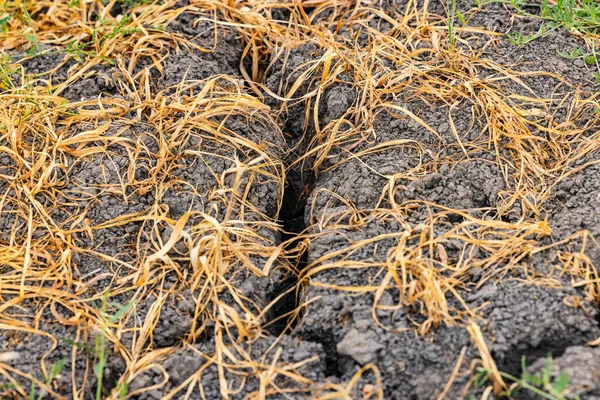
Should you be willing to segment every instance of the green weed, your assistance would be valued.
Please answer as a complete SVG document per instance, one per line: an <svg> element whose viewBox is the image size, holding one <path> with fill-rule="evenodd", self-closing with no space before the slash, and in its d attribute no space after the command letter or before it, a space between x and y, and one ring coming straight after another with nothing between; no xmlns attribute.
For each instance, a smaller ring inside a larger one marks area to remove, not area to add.
<svg viewBox="0 0 600 400"><path fill-rule="evenodd" d="M37 38L34 33L30 33L25 35L25 38L30 42L31 46L26 52L27 55L35 55L39 53L40 46L38 41Z"/></svg>
<svg viewBox="0 0 600 400"><path fill-rule="evenodd" d="M105 338L104 334L100 334L95 337L95 353L97 357L96 365L95 363L93 370L97 380L96 393L96 400L101 400L102 396L103 388L103 374L107 361L107 356L105 352Z"/></svg>
<svg viewBox="0 0 600 400"><path fill-rule="evenodd" d="M539 6L539 3L535 4L534 3L530 3L524 0L475 0L474 6L479 7L483 7L491 4L498 3L511 5L513 8L519 12L522 12L522 8L527 7L534 7Z"/></svg>
<svg viewBox="0 0 600 400"><path fill-rule="evenodd" d="M47 387L49 387L55 379L62 371L64 367L65 361L62 359L55 363L51 366L49 376L45 377L44 382ZM36 400L36 387L35 382L31 382L31 386L29 396L29 400ZM42 400L47 394L46 390L41 390L37 396L37 400Z"/></svg>
<svg viewBox="0 0 600 400"><path fill-rule="evenodd" d="M546 20L551 21L557 25L569 30L575 29L583 33L597 33L600 26L600 4L593 0L558 0L554 6L550 5L548 0L543 0L541 4L541 17Z"/></svg>
<svg viewBox="0 0 600 400"><path fill-rule="evenodd" d="M596 65L598 61L595 51L589 53L585 53L581 48L576 48L567 53L557 50L557 55L565 59L583 59L587 65Z"/></svg>
<svg viewBox="0 0 600 400"><path fill-rule="evenodd" d="M563 58L568 59L583 59L587 65L596 67L596 71L593 76L596 83L600 83L600 64L595 50L593 48L590 53L586 53L580 48L574 48L569 53L565 53L557 50L557 55Z"/></svg>
<svg viewBox="0 0 600 400"><path fill-rule="evenodd" d="M599 33L600 25L600 3L593 0L557 0L555 4L550 4L548 0L544 0L538 5L525 3L523 0L500 0L492 2L510 3L519 14L526 15L533 18L540 18L547 21L536 34L524 35L518 32L513 32L508 34L508 39L514 44L520 46L531 42L544 36L551 31L561 27L569 31L575 30L582 33L591 33L595 34ZM522 9L526 6L535 6L540 8L540 15L530 14Z"/></svg>
<svg viewBox="0 0 600 400"><path fill-rule="evenodd" d="M19 70L12 62L11 58L6 54L2 54L0 57L0 89L3 90L10 89L14 88L13 75L18 74Z"/></svg>
<svg viewBox="0 0 600 400"><path fill-rule="evenodd" d="M569 381L569 376L565 371L556 379L552 379L552 358L549 354L546 359L546 363L539 375L533 375L527 371L526 358L522 357L522 372L520 377L516 377L507 373L499 371L500 376L509 381L517 385L512 385L504 392L500 394L500 397L506 397L510 398L516 392L520 390L525 390L536 394L541 398L549 400L567 400L565 393L568 387ZM486 369L480 368L475 380L475 387L482 387L488 379L489 373ZM580 400L578 396L574 400Z"/></svg>
<svg viewBox="0 0 600 400"><path fill-rule="evenodd" d="M8 27L8 23L11 19L12 18L12 14L8 13L10 14L5 14L4 16L0 17L0 31L5 33Z"/></svg>
<svg viewBox="0 0 600 400"><path fill-rule="evenodd" d="M448 34L450 46L450 50L454 50L455 41L454 40L454 23L455 17L457 10L457 0L449 0L448 8L450 9L450 15L448 19Z"/></svg>
<svg viewBox="0 0 600 400"><path fill-rule="evenodd" d="M102 303L100 313L100 326L101 334L95 335L95 343L94 352L96 356L96 361L93 370L97 380L96 393L96 400L101 400L103 393L103 378L104 370L108 360L108 356L106 353L106 332L109 325L115 323L128 313L135 303L135 298L124 305L117 303L108 303L108 292L105 292L102 298ZM127 393L127 386L125 383L119 386L119 392L120 398L124 398ZM107 314L109 305L115 308L116 312L112 315Z"/></svg>
<svg viewBox="0 0 600 400"><path fill-rule="evenodd" d="M125 28L130 18L126 15L114 26L114 20L110 19L100 19L100 26L106 26L113 29L100 37L102 41L115 38L121 36L127 36L140 31L139 27L129 28Z"/></svg>
<svg viewBox="0 0 600 400"><path fill-rule="evenodd" d="M112 61L107 58L105 59L97 53L103 46L108 41L116 38L129 36L140 32L140 27L127 27L130 20L129 16L125 15L118 21L111 18L99 19L99 26L94 29L91 33L91 40L85 41L72 40L63 48L57 51L53 50L41 50L39 41L34 33L28 33L23 36L30 44L29 48L26 52L27 56L35 57L47 54L56 54L61 53L73 55L80 61L82 57L88 56L93 58L98 57L102 58L112 64ZM31 17L27 11L23 8L20 13L13 15L24 21L28 24L31 23ZM0 17L0 32L6 29L8 22L13 16L11 13L4 16ZM76 6L75 2L71 2L72 6Z"/></svg>
<svg viewBox="0 0 600 400"><path fill-rule="evenodd" d="M448 20L448 33L450 48L451 51L454 51L455 45L455 39L454 26L456 18L460 21L463 26L466 25L466 21L463 15L457 8L457 0L451 0L448 5L449 11L450 9L450 14Z"/></svg>
<svg viewBox="0 0 600 400"><path fill-rule="evenodd" d="M126 395L127 397L128 390L128 386L126 382L123 382L123 383L119 385L118 390L119 395L119 399L125 399Z"/></svg>
<svg viewBox="0 0 600 400"><path fill-rule="evenodd" d="M568 53L563 52L559 50L557 50L557 55L565 59L577 59L585 55L581 48L574 48Z"/></svg>
<svg viewBox="0 0 600 400"><path fill-rule="evenodd" d="M537 33L533 34L524 35L519 32L509 32L507 36L510 42L517 46L521 46L529 43L535 40L544 36L549 32L557 28L557 26L551 23L542 24L542 25Z"/></svg>

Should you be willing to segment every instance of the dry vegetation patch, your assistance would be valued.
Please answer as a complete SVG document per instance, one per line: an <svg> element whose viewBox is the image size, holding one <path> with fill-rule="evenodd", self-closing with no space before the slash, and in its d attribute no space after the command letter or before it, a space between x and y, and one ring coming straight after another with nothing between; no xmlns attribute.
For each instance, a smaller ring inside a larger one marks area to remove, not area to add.
<svg viewBox="0 0 600 400"><path fill-rule="evenodd" d="M574 358L575 350L598 337L600 190L598 174L600 104L594 83L598 34L590 1L545 1L542 6L428 1L264 1L168 0L164 1L62 0L58 1L4 1L0 6L0 393L7 398L418 398L513 395L517 386L552 399L570 398L569 385L518 379L521 354L538 360L549 352ZM536 38L545 38L549 28L557 43L576 43L587 48L547 64L548 49L536 46ZM508 35L489 12L511 21ZM562 68L569 62L578 70L572 77ZM542 23L537 37L523 34ZM523 63L518 55L526 51L533 53Z"/></svg>

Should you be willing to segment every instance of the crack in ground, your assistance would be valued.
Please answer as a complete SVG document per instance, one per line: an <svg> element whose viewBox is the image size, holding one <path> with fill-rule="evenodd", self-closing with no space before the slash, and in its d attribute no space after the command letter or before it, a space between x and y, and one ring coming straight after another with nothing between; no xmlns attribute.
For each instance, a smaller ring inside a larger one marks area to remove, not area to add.
<svg viewBox="0 0 600 400"><path fill-rule="evenodd" d="M282 243L289 242L285 250L291 250L297 245L293 240L307 228L304 218L305 207L306 205L304 194L297 188L303 187L300 176L301 175L293 173L289 175L287 180L280 212L279 222L283 229L281 236ZM268 296L268 301L273 302L280 296L284 294L280 299L275 302L267 314L267 321L275 321L266 328L273 335L278 336L293 329L296 325L298 318L294 318L293 312L299 307L298 297L300 294L298 290L291 290L297 287L298 283L298 277L293 275L277 283L274 288ZM308 252L303 252L296 261L296 265L299 273L305 269L308 263ZM280 318L282 315L290 314L287 318Z"/></svg>

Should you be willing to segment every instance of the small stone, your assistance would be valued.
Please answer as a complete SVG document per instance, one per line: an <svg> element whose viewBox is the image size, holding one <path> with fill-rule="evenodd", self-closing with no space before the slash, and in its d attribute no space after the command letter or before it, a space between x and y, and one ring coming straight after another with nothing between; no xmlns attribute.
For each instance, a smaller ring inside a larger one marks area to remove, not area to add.
<svg viewBox="0 0 600 400"><path fill-rule="evenodd" d="M370 331L363 333L360 332L356 329L351 329L340 342L336 346L338 353L351 357L360 365L365 365L372 362L376 359L377 351L382 349L384 346L377 342L377 333Z"/></svg>
<svg viewBox="0 0 600 400"><path fill-rule="evenodd" d="M488 284L482 288L477 292L473 293L467 297L467 301L474 302L472 301L481 300L486 301L490 299L494 296L497 291L497 286L494 284Z"/></svg>
<svg viewBox="0 0 600 400"><path fill-rule="evenodd" d="M20 357L20 353L13 351L8 352L0 353L0 362L4 363L19 359Z"/></svg>
<svg viewBox="0 0 600 400"><path fill-rule="evenodd" d="M398 361L396 364L398 368L398 372L400 372L401 373L406 371L406 363L403 361Z"/></svg>
<svg viewBox="0 0 600 400"><path fill-rule="evenodd" d="M357 320L355 326L359 331L365 331L369 329L374 323L372 320L368 319L360 319L362 320Z"/></svg>

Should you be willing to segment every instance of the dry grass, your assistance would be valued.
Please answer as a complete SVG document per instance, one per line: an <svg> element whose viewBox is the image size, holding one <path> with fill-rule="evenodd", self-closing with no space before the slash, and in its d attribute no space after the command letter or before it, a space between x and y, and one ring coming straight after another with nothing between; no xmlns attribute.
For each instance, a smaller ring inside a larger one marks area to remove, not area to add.
<svg viewBox="0 0 600 400"><path fill-rule="evenodd" d="M12 81L1 96L2 149L14 162L3 180L1 206L5 218L11 218L11 235L2 245L2 322L5 332L27 328L12 310L32 299L41 305L34 320L43 320L46 306L68 309L69 319L60 321L84 331L99 330L126 362L121 384L169 350L152 348L152 334L168 296L191 290L196 305L187 339L192 343L210 327L221 340L219 348L240 339L249 340L260 337L266 310L239 292L230 281L247 273L262 277L271 276L274 270L285 269L284 274L295 274L294 267L282 257L282 247L263 234L277 231L276 214L267 216L248 199L251 188L258 183L275 187L278 209L284 194L285 171L280 158L282 138L263 103L243 90L238 80L228 77L216 77L204 82L186 82L174 90L151 94L148 68L135 72L138 60L150 56L158 69L164 56L182 46L195 46L178 35L147 28L168 25L178 14L199 8L171 9L174 3L137 8L125 24L108 16L113 2L104 8L100 2L81 2L80 7L69 7L67 2L35 2L8 6L8 12L16 11L2 42L5 49L22 48L30 31L35 36L34 51L41 45L64 46L74 40L81 45L81 54L66 54L64 62L78 56L77 68L62 84L46 88L21 72L20 84ZM125 99L112 98L68 103L58 95L103 59L117 60L118 72L115 77ZM150 193L156 200L145 209L94 224L87 215L95 206L76 206L82 201L102 207L102 197L109 195L126 203ZM222 171L212 171L214 181L204 194L173 172L188 159L201 164L218 159L229 166ZM112 311L97 309L97 302L126 297L140 304L155 299L140 322L127 313L106 321ZM205 201L207 206L191 209L174 221L159 199L168 191L191 191L196 202ZM119 155L127 161L126 168L106 168L99 185L69 180L71 171L99 159L109 166ZM130 248L109 255L93 238L118 227L130 227L137 230ZM227 128L226 121L240 117L276 133L271 142L257 142ZM104 276L87 276L75 260L82 254L98 261ZM96 290L100 278L111 281L101 293ZM176 278L171 290L164 291L165 278ZM121 338L128 335L136 339L128 345L122 344ZM100 25L93 16L96 12L107 20ZM215 3L205 16L210 17L221 4ZM23 16L41 13L46 17L27 19ZM28 392L14 381L16 393ZM186 249L183 253L173 250L178 243ZM7 64L3 68L19 71L18 66ZM158 151L146 147L149 141L158 146ZM145 178L138 178L139 169L145 169ZM73 387L74 394L84 389Z"/></svg>
<svg viewBox="0 0 600 400"><path fill-rule="evenodd" d="M0 243L0 325L2 332L31 332L42 335L48 316L76 331L76 338L102 335L126 365L113 391L102 396L119 399L119 390L145 370L156 367L177 348L153 348L153 332L169 299L190 292L195 306L185 342L191 345L207 334L215 338L215 354L203 355L207 363L166 396L202 388L201 374L211 366L217 367L221 394L226 398L235 394L226 378L231 374L260 381L255 398L301 391L319 398L352 398L363 374L375 379L365 398L384 398L378 367L368 364L346 385L310 381L298 371L314 358L291 365L279 361L279 349L271 362L255 359L242 345L265 337L269 310L274 306L246 297L237 285L249 277L298 276L299 283L358 293L374 293L373 317L378 326L376 308L416 310L415 329L423 335L440 325L468 325L497 393L503 387L478 325L469 324L479 316L463 299L471 268L485 271L477 287L519 269L529 284L560 286L555 276L544 276L527 264L527 258L547 251L585 292L588 300L600 302L598 271L583 251L569 254L560 243L539 240L552 234L540 208L558 182L584 167L571 167L598 149L598 99L575 90L559 102L506 92L502 85L508 81L527 90L523 73L483 57L469 37L486 38L490 47L498 35L475 28L458 28L455 46L450 46L446 19L431 15L411 2L395 15L377 9L377 3L326 1L294 2L193 1L184 6L173 0L140 4L123 15L111 15L121 4L97 1L10 1L2 3L0 18L11 15L0 37L2 52L27 51L12 60L5 55L0 64L0 149L12 162L0 172L0 214L11 231ZM417 114L399 104L413 100L445 106L453 135L454 165L481 151L492 154L508 186L503 201L491 219L425 202L395 203L394 194L401 179L416 180L437 169L443 157L429 154L417 140L397 140L377 143L373 124L379 114L390 113L416 122L424 130L440 135ZM386 175L376 209L350 209L342 214L318 215L308 232L284 244L273 239L283 231L278 221L288 168L310 169L315 175L382 150L411 147L423 157L415 168L403 174ZM182 12L215 23L215 40L219 29L233 29L245 45L240 70L244 80L222 75L156 91L150 70L161 71L167 54L181 50L211 52L183 35L165 30ZM320 235L358 230L373 222L395 221L405 229L354 242L312 261L302 272L295 263ZM122 96L70 102L61 96L70 85L88 75L95 66L111 61L116 69L113 79ZM277 124L278 114L297 104L306 105L305 124L315 129L303 139L307 151L295 158ZM357 98L343 116L320 127L319 108L326 89L341 82L355 89ZM65 82L50 84L50 74L29 75L20 63L57 50L65 48L61 66L74 61ZM378 270L376 282L358 288L320 282L315 278L324 271L344 268ZM126 204L151 193L154 201L139 210L97 222L90 219L91 205L102 208L106 195ZM452 110L471 106L483 129L474 141L455 129ZM11 393L26 396L21 377L52 394L58 388L11 368L0 359L0 372L14 386ZM203 192L176 172L190 160L212 172L208 190ZM172 192L192 193L195 204L174 219L161 198ZM314 44L321 52L292 72L285 63L296 47ZM101 184L70 180L74 170L102 159ZM129 229L132 239L128 248L112 252L94 239ZM256 140L228 127L230 121L257 124L274 135L268 141ZM351 257L359 249L393 240L384 260L366 261ZM277 90L264 86L264 78L279 60L292 80L282 81ZM276 212L268 214L253 194L255 186L273 187ZM119 313L119 307L99 308L98 304L114 299L122 304L132 301L132 312ZM413 227L406 219L416 209L430 210L423 223ZM516 223L504 222L501 217L516 204L521 204L522 214ZM377 304L385 290L399 294L399 302L392 307ZM101 271L83 272L82 256L94 259ZM445 246L450 242L461 244L457 257L449 257ZM264 105L266 96L280 101L279 111ZM583 231L573 238L587 243L596 240ZM280 376L296 384L293 388L277 387ZM280 12L291 14L285 24L273 19ZM461 216L464 222L449 224L449 214ZM19 318L19 309L34 310L28 318ZM225 166L220 172L210 169L215 160ZM83 394L84 388L72 386L73 397ZM554 118L558 109L567 107L566 116ZM42 360L40 367L47 377L49 366ZM73 345L73 360L83 352Z"/></svg>

